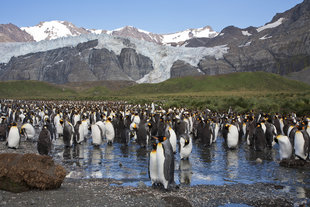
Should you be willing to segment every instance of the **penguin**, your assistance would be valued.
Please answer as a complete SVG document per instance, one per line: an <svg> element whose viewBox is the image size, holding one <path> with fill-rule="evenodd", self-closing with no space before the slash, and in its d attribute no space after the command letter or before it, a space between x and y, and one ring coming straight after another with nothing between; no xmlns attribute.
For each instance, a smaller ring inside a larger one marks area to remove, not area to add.
<svg viewBox="0 0 310 207"><path fill-rule="evenodd" d="M98 125L94 124L92 124L91 127L92 143L93 145L98 146L102 144L102 138L101 133L102 135L101 129Z"/></svg>
<svg viewBox="0 0 310 207"><path fill-rule="evenodd" d="M158 144L154 143L152 145L152 150L149 155L149 166L148 170L149 174L149 179L150 177L153 186L157 185L159 181L158 176L158 169L156 155L157 154L156 151L157 145Z"/></svg>
<svg viewBox="0 0 310 207"><path fill-rule="evenodd" d="M205 147L211 146L211 145L213 141L213 133L212 128L210 124L210 120L206 120L208 121L203 122L202 133L201 137L200 137L202 142Z"/></svg>
<svg viewBox="0 0 310 207"><path fill-rule="evenodd" d="M227 146L229 149L233 149L237 148L239 138L239 134L238 130L236 126L232 124L226 124L223 131L223 136L226 142Z"/></svg>
<svg viewBox="0 0 310 207"><path fill-rule="evenodd" d="M9 148L12 148L17 149L19 147L20 143L21 139L20 141L20 136L19 131L17 127L17 125L14 121L11 125L8 135L7 140L7 144Z"/></svg>
<svg viewBox="0 0 310 207"><path fill-rule="evenodd" d="M253 137L254 143L254 149L257 151L261 151L265 150L265 149L267 145L264 129L262 124L261 123L257 123L256 128L254 134L254 139Z"/></svg>
<svg viewBox="0 0 310 207"><path fill-rule="evenodd" d="M74 129L75 135L75 139L76 143L81 144L84 140L84 128L81 121L77 121L75 126Z"/></svg>
<svg viewBox="0 0 310 207"><path fill-rule="evenodd" d="M302 160L306 160L308 156L309 152L309 136L308 136L300 130L297 130L294 137L294 146L295 156Z"/></svg>
<svg viewBox="0 0 310 207"><path fill-rule="evenodd" d="M143 118L140 122L137 132L137 140L136 140L138 144L142 147L146 147L146 146L148 142L148 130L147 132L148 125L147 123Z"/></svg>
<svg viewBox="0 0 310 207"><path fill-rule="evenodd" d="M48 126L44 125L39 135L37 146L38 153L41 155L48 155L50 153L51 149L52 142L51 141L51 135L48 129Z"/></svg>
<svg viewBox="0 0 310 207"><path fill-rule="evenodd" d="M172 149L172 147L169 141L166 137L159 137L158 139L159 143L157 144L156 151L156 157L158 173L158 182L162 184L164 187L164 189L167 189L174 185L174 155Z"/></svg>
<svg viewBox="0 0 310 207"><path fill-rule="evenodd" d="M105 123L105 136L107 140L108 144L112 144L114 140L115 136L115 133L113 125L111 121L111 120L110 116Z"/></svg>
<svg viewBox="0 0 310 207"><path fill-rule="evenodd" d="M220 126L219 128L219 122L218 124L217 122L213 124L213 130L214 134L212 142L215 143L216 142L219 130Z"/></svg>
<svg viewBox="0 0 310 207"><path fill-rule="evenodd" d="M166 138L167 136L169 140L173 150L174 155L176 153L177 137L175 132L172 128L172 127L168 125L168 128Z"/></svg>
<svg viewBox="0 0 310 207"><path fill-rule="evenodd" d="M63 139L65 147L71 147L73 143L74 129L74 128L70 122L66 120L64 121L63 134Z"/></svg>
<svg viewBox="0 0 310 207"><path fill-rule="evenodd" d="M88 134L88 124L87 120L83 119L85 120L82 120L82 124L84 133L84 138L86 138Z"/></svg>
<svg viewBox="0 0 310 207"><path fill-rule="evenodd" d="M290 141L288 137L284 135L277 135L275 139L276 143L280 144L279 145L279 150L280 160L286 159L290 159L292 155L292 151L293 149Z"/></svg>
<svg viewBox="0 0 310 207"><path fill-rule="evenodd" d="M20 134L25 136L27 141L28 138L29 139L33 139L35 135L35 130L33 126L29 123L26 123L22 125L20 132Z"/></svg>
<svg viewBox="0 0 310 207"><path fill-rule="evenodd" d="M7 124L2 121L0 124L0 141L5 141L6 140L7 128Z"/></svg>
<svg viewBox="0 0 310 207"><path fill-rule="evenodd" d="M180 136L180 156L181 160L188 159L192 151L192 142L191 138L188 134L184 134Z"/></svg>

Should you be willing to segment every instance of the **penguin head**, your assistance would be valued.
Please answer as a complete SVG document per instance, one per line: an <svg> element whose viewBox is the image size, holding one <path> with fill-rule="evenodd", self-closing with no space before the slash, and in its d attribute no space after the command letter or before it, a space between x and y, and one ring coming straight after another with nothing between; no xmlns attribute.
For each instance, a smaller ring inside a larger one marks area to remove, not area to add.
<svg viewBox="0 0 310 207"><path fill-rule="evenodd" d="M185 143L184 146L188 145L189 144L189 140L187 139L185 139Z"/></svg>
<svg viewBox="0 0 310 207"><path fill-rule="evenodd" d="M61 125L64 123L63 119L59 119L61 120L59 121Z"/></svg>
<svg viewBox="0 0 310 207"><path fill-rule="evenodd" d="M152 145L152 152L156 152L157 145L158 144L154 143Z"/></svg>
<svg viewBox="0 0 310 207"><path fill-rule="evenodd" d="M261 123L257 123L256 127L258 128L261 127Z"/></svg>
<svg viewBox="0 0 310 207"><path fill-rule="evenodd" d="M17 126L17 124L18 123L14 122L10 125L13 126Z"/></svg>

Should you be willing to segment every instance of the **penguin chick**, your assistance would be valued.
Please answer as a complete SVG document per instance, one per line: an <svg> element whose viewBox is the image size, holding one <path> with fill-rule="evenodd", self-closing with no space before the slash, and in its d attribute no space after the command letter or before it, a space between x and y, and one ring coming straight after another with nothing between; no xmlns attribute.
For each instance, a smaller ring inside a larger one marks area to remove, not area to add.
<svg viewBox="0 0 310 207"><path fill-rule="evenodd" d="M48 126L45 125L42 129L39 135L37 146L37 149L40 155L48 155L50 153L51 149L52 142L51 141L51 135L48 129Z"/></svg>

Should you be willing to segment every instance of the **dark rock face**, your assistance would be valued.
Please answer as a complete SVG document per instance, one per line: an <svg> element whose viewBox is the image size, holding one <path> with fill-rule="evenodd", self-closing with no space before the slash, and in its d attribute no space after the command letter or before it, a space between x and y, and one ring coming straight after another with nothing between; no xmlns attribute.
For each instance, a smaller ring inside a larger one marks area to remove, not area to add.
<svg viewBox="0 0 310 207"><path fill-rule="evenodd" d="M135 50L130 48L123 48L119 57L119 61L121 65L121 67L124 73L130 77L135 81L140 79L153 70L152 61L148 58L142 55L138 54L137 54Z"/></svg>
<svg viewBox="0 0 310 207"><path fill-rule="evenodd" d="M30 35L26 32L22 30L18 27L16 25L9 23L11 24L0 24L0 42L25 42L34 41L32 36Z"/></svg>
<svg viewBox="0 0 310 207"><path fill-rule="evenodd" d="M171 68L170 74L171 78L176 78L186 76L196 76L203 75L203 73L199 72L197 67L195 67L183 61L179 60L175 62Z"/></svg>
<svg viewBox="0 0 310 207"><path fill-rule="evenodd" d="M0 154L0 189L13 192L21 192L29 190L34 188L42 190L51 189L55 189L60 187L66 175L65 169L61 166L55 164L51 157L33 154L24 154L8 153Z"/></svg>
<svg viewBox="0 0 310 207"><path fill-rule="evenodd" d="M45 81L53 83L60 84L72 82L98 81L103 80L137 80L141 78L146 74L153 70L152 61L147 57L136 53L135 49L124 48L119 56L112 51L105 49L98 49L94 48L98 45L98 40L93 40L88 42L79 44L75 47L67 47L41 52L11 58L8 64L1 65L0 80L34 80Z"/></svg>
<svg viewBox="0 0 310 207"><path fill-rule="evenodd" d="M224 59L217 60L206 57L199 62L199 69L209 75L233 72L252 71L262 71L276 73L282 75L300 71L310 65L310 0L305 0L304 2L285 12L275 15L271 22L266 24L274 23L283 18L280 25L262 30L258 30L254 27L250 27L241 29L231 26L224 28L218 36L214 38L198 38L190 40L185 43L185 47L212 47L218 45L226 45L230 48L227 54L224 55Z"/></svg>

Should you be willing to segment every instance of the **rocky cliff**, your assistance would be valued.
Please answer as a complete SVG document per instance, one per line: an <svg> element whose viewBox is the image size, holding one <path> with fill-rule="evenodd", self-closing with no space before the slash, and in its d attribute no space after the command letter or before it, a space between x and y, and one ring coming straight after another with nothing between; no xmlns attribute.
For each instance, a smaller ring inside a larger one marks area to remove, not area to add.
<svg viewBox="0 0 310 207"><path fill-rule="evenodd" d="M197 66L204 74L211 75L226 73L245 71L263 71L275 73L283 75L295 72L300 71L310 65L310 0L305 0L304 2L283 13L276 14L270 22L263 26L258 28L251 27L242 29L231 26L224 28L219 35L213 38L197 38L190 40L185 43L185 47L210 47L222 44L226 45L230 48L228 53L224 54L224 58L219 60L208 57L203 58ZM173 72L170 76L174 77Z"/></svg>
<svg viewBox="0 0 310 207"><path fill-rule="evenodd" d="M30 35L26 32L21 30L20 28L15 25L10 23L11 24L0 24L0 42L25 42L34 41L34 40L31 35Z"/></svg>
<svg viewBox="0 0 310 207"><path fill-rule="evenodd" d="M119 55L105 48L99 49L94 48L98 45L98 40L93 40L85 43L81 43L74 47L65 47L44 52L39 52L11 58L8 64L1 66L4 68L0 74L0 80L34 80L45 81L60 84L70 82L97 81L102 80L138 80L146 74L153 70L152 61L148 58L137 53L134 49L124 48Z"/></svg>

